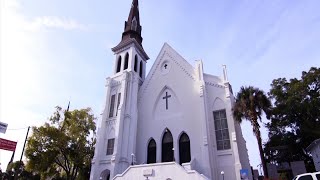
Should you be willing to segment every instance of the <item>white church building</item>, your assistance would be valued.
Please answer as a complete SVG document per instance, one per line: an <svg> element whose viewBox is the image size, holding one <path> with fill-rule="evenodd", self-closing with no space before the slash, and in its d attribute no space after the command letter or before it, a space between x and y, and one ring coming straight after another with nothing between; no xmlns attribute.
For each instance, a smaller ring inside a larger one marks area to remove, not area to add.
<svg viewBox="0 0 320 180"><path fill-rule="evenodd" d="M149 57L143 49L138 4L138 0L133 0L128 19L125 24L121 42L112 49L115 55L113 74L106 79L106 100L102 116L97 125L97 141L91 171L90 180L128 179L132 180L139 179L160 180L183 179L241 180L240 169L247 169L249 173L249 179L252 179L250 166L245 141L242 134L240 125L234 121L232 114L232 108L234 101L231 86L227 78L227 74L225 68L221 77L204 73L202 61L195 61L194 65L190 64L168 44L164 44L149 73L146 75L146 64Z"/></svg>

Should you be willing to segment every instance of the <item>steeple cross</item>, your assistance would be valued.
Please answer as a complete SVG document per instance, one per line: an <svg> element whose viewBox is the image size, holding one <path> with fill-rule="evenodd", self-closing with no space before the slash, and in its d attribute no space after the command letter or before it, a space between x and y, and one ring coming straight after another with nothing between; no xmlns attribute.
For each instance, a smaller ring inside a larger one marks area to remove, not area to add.
<svg viewBox="0 0 320 180"><path fill-rule="evenodd" d="M172 95L168 95L168 92L166 92L166 96L162 98L166 100L166 109L168 109L168 98L172 97L170 96Z"/></svg>

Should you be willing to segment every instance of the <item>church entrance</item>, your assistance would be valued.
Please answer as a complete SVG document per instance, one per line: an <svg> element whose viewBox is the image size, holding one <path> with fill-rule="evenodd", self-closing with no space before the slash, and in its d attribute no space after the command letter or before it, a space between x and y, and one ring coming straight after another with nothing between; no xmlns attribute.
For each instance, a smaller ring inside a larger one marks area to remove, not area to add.
<svg viewBox="0 0 320 180"><path fill-rule="evenodd" d="M156 163L156 143L154 139L151 139L148 145L148 149L147 160L147 164L154 163Z"/></svg>
<svg viewBox="0 0 320 180"><path fill-rule="evenodd" d="M100 177L99 179L102 180L110 180L110 170L106 169L105 170L101 172Z"/></svg>
<svg viewBox="0 0 320 180"><path fill-rule="evenodd" d="M185 133L184 133L180 136L179 143L179 152L180 164L184 163L189 162L191 161L190 144L190 140L187 134Z"/></svg>
<svg viewBox="0 0 320 180"><path fill-rule="evenodd" d="M174 161L174 155L173 142L173 138L171 132L168 130L167 129L163 136L162 143L162 162L169 162Z"/></svg>

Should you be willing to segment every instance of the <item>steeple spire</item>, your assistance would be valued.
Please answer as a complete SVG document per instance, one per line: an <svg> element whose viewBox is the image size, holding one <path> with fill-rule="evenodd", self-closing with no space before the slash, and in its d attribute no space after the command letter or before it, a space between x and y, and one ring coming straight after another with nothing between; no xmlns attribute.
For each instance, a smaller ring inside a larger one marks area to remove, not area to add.
<svg viewBox="0 0 320 180"><path fill-rule="evenodd" d="M140 24L138 0L133 0L132 3L129 15L127 21L125 21L124 31L122 34L122 38L121 42L115 47L111 49L115 52L125 46L133 42L140 47L137 48L141 51L146 60L150 58L148 56L144 51L142 45L142 41L143 39L141 35L141 32L142 28Z"/></svg>
<svg viewBox="0 0 320 180"><path fill-rule="evenodd" d="M124 31L122 35L122 41L123 41L129 38L134 38L142 47L142 43L141 30L142 29L140 23L139 13L138 0L133 0L128 18L128 19L125 23Z"/></svg>

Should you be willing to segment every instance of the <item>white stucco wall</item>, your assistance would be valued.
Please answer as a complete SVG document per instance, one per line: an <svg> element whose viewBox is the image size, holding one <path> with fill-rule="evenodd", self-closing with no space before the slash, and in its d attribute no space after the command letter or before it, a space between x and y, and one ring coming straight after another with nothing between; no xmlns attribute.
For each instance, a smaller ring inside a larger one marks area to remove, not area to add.
<svg viewBox="0 0 320 180"><path fill-rule="evenodd" d="M104 170L109 170L111 177L124 171L131 164L131 154L135 153L137 122L137 103L138 89L144 78L145 68L145 61L133 43L117 52L116 53L116 58L114 66L114 74L106 79L106 101L102 116L98 124L97 139L97 143L95 147L95 154L92 162L91 179L98 179ZM111 155L106 155L107 145L108 139L115 138L113 154ZM109 118L110 104L110 100L112 95L116 95L114 107L114 116ZM141 70L139 65L138 67L138 72L133 71L135 54L138 56L138 65L140 61L144 63ZM116 72L117 61L119 56L122 56L121 68L120 72ZM124 70L124 62L126 53L129 55L128 68ZM118 101L118 94L121 93L120 104L117 109ZM142 77L139 76L139 71L142 71Z"/></svg>
<svg viewBox="0 0 320 180"><path fill-rule="evenodd" d="M147 159L147 145L151 137L155 140L157 145L157 162L161 162L161 147L162 137L167 127L172 134L173 138L175 151L174 152L176 162L179 162L179 136L184 132L189 136L191 149L191 159L196 159L200 162L197 167L198 172L210 176L210 168L208 157L207 143L205 138L206 130L202 128L205 120L201 107L201 100L199 92L199 84L196 80L193 67L167 45L164 46L146 79L140 89L138 103L139 115L137 137L137 163L145 163ZM163 98L167 91L171 96L168 101L169 109L166 109L166 103ZM162 68L165 62L168 66L169 70L164 72Z"/></svg>

